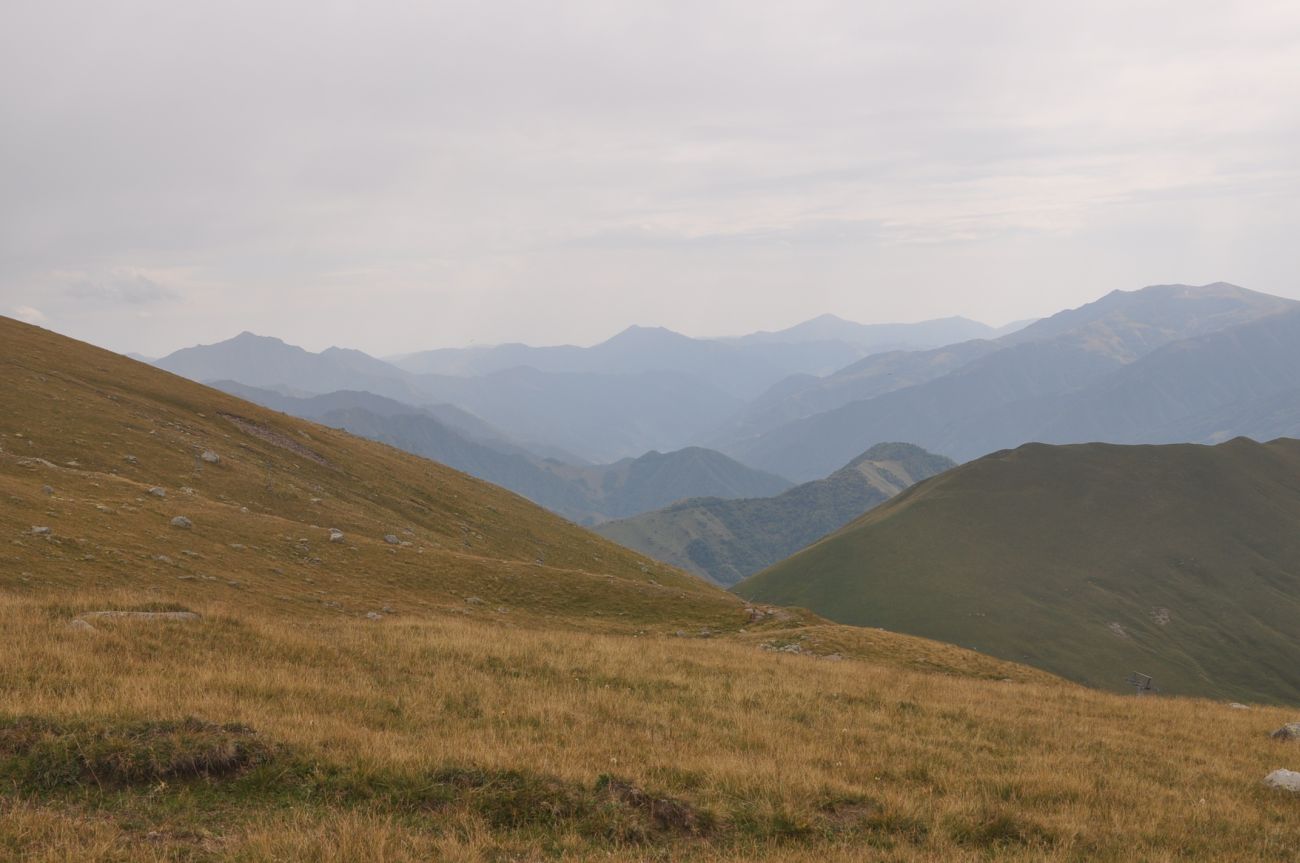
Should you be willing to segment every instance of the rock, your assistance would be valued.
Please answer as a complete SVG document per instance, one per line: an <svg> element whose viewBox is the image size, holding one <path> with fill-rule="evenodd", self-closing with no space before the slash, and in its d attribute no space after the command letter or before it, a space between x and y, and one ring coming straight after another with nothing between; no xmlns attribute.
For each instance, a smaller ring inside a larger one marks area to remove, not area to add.
<svg viewBox="0 0 1300 863"><path fill-rule="evenodd" d="M192 521L188 518L184 516L177 516L170 520L171 526L182 529L190 529L192 526Z"/></svg>
<svg viewBox="0 0 1300 863"><path fill-rule="evenodd" d="M169 565L173 564L173 560L168 555L162 554L158 554L153 557L154 560Z"/></svg>
<svg viewBox="0 0 1300 863"><path fill-rule="evenodd" d="M377 612L371 611L366 614L366 619L374 621L382 620L384 616Z"/></svg>
<svg viewBox="0 0 1300 863"><path fill-rule="evenodd" d="M484 600L477 596L470 596L466 598L465 602L469 604L476 605L480 605L484 603Z"/></svg>
<svg viewBox="0 0 1300 863"><path fill-rule="evenodd" d="M39 536L47 536L52 534L52 529L47 526L33 526L31 529L31 534Z"/></svg>
<svg viewBox="0 0 1300 863"><path fill-rule="evenodd" d="M200 454L200 459L204 462L210 464L219 464L221 461L221 457L215 452L211 450L205 450Z"/></svg>
<svg viewBox="0 0 1300 863"><path fill-rule="evenodd" d="M41 489L42 493L48 496L54 494L54 490L51 486L47 485L43 485Z"/></svg>
<svg viewBox="0 0 1300 863"><path fill-rule="evenodd" d="M1247 705L1235 702L1228 704L1229 709L1242 710L1250 710L1251 708Z"/></svg>
<svg viewBox="0 0 1300 863"><path fill-rule="evenodd" d="M336 529L330 529L329 534L329 542L334 543L340 543L344 541L344 534L340 531Z"/></svg>
<svg viewBox="0 0 1300 863"><path fill-rule="evenodd" d="M1300 722L1288 723L1272 733L1271 737L1276 740L1287 741L1291 741L1300 740Z"/></svg>
<svg viewBox="0 0 1300 863"><path fill-rule="evenodd" d="M396 535L390 534L383 536L385 542L391 545L398 545L400 542L399 538Z"/></svg>
<svg viewBox="0 0 1300 863"><path fill-rule="evenodd" d="M200 615L196 613L187 611L147 612L140 611L104 611L90 612L83 615L84 618L107 619L120 619L140 621L195 621L200 619Z"/></svg>
<svg viewBox="0 0 1300 863"><path fill-rule="evenodd" d="M1264 781L1267 786L1300 795L1300 772L1283 769L1279 769L1269 774Z"/></svg>
<svg viewBox="0 0 1300 863"><path fill-rule="evenodd" d="M148 489L148 494L160 498L166 498L166 492L164 488L155 486Z"/></svg>
<svg viewBox="0 0 1300 863"><path fill-rule="evenodd" d="M68 623L68 628L73 630L93 632L96 631L94 627L84 619L76 618Z"/></svg>
<svg viewBox="0 0 1300 863"><path fill-rule="evenodd" d="M391 615L396 613L394 609L390 606L385 606L380 610L387 615Z"/></svg>
<svg viewBox="0 0 1300 863"><path fill-rule="evenodd" d="M124 455L124 461L130 464L135 465L139 465L139 460L136 456L132 455Z"/></svg>

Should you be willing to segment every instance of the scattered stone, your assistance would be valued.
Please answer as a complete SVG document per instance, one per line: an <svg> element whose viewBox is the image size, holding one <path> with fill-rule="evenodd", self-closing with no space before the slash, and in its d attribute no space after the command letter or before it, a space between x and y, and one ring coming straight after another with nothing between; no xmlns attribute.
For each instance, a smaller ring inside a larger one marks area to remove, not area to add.
<svg viewBox="0 0 1300 863"><path fill-rule="evenodd" d="M1287 741L1291 741L1300 740L1300 722L1288 723L1272 733L1271 737L1276 740Z"/></svg>
<svg viewBox="0 0 1300 863"><path fill-rule="evenodd" d="M1283 769L1279 769L1269 774L1264 781L1267 786L1300 795L1300 772Z"/></svg>
<svg viewBox="0 0 1300 863"><path fill-rule="evenodd" d="M465 602L472 605L482 605L484 602L484 600L477 596L470 596L466 598Z"/></svg>
<svg viewBox="0 0 1300 863"><path fill-rule="evenodd" d="M188 518L184 516L177 516L170 520L170 524L174 527L182 529L190 529L192 526L192 521Z"/></svg>
<svg viewBox="0 0 1300 863"><path fill-rule="evenodd" d="M166 492L164 488L155 486L148 489L148 494L160 498L166 498Z"/></svg>
<svg viewBox="0 0 1300 863"><path fill-rule="evenodd" d="M388 534L383 537L385 542L391 545L398 545L400 542L399 538L393 534Z"/></svg>
<svg viewBox="0 0 1300 863"><path fill-rule="evenodd" d="M1228 704L1229 709L1242 710L1250 710L1251 708L1247 705L1235 702Z"/></svg>
<svg viewBox="0 0 1300 863"><path fill-rule="evenodd" d="M136 456L132 455L127 455L124 457L124 461L130 464L135 465L139 465L139 460Z"/></svg>
<svg viewBox="0 0 1300 863"><path fill-rule="evenodd" d="M344 534L339 530L330 528L328 541L332 543L340 543L344 541Z"/></svg>
<svg viewBox="0 0 1300 863"><path fill-rule="evenodd" d="M1156 607L1151 610L1150 615L1154 623L1162 627L1167 626L1171 621L1171 614L1168 608L1162 607Z"/></svg>
<svg viewBox="0 0 1300 863"><path fill-rule="evenodd" d="M92 632L97 630L89 623L85 620L77 617L68 623L68 628L75 630Z"/></svg>
<svg viewBox="0 0 1300 863"><path fill-rule="evenodd" d="M1129 634L1121 624L1117 622L1111 622L1107 627L1110 631L1119 637L1126 639L1130 638Z"/></svg>
<svg viewBox="0 0 1300 863"><path fill-rule="evenodd" d="M149 612L139 611L114 611L91 612L84 614L82 618L107 619L120 619L140 621L194 621L200 619L200 615L194 612L182 611Z"/></svg>
<svg viewBox="0 0 1300 863"><path fill-rule="evenodd" d="M99 504L95 506L97 510L102 513L111 513L113 512L112 508L102 504Z"/></svg>
<svg viewBox="0 0 1300 863"><path fill-rule="evenodd" d="M52 529L47 526L33 526L31 529L31 534L39 536L47 536L52 534Z"/></svg>
<svg viewBox="0 0 1300 863"><path fill-rule="evenodd" d="M180 492L186 495L191 496L195 494L195 490L190 487L181 487Z"/></svg>
<svg viewBox="0 0 1300 863"><path fill-rule="evenodd" d="M217 453L211 450L204 450L200 456L200 459L204 462L210 464L220 464L221 458Z"/></svg>
<svg viewBox="0 0 1300 863"><path fill-rule="evenodd" d="M366 618L373 621L383 620L384 615L377 612L371 611L366 614Z"/></svg>
<svg viewBox="0 0 1300 863"><path fill-rule="evenodd" d="M394 609L390 606L382 606L382 612L387 615L391 615L396 613Z"/></svg>
<svg viewBox="0 0 1300 863"><path fill-rule="evenodd" d="M153 560L170 565L173 564L173 560L167 555L163 554L157 554L159 555L154 555Z"/></svg>
<svg viewBox="0 0 1300 863"><path fill-rule="evenodd" d="M54 490L51 486L47 485L43 485L41 488L41 492L48 496L54 494Z"/></svg>
<svg viewBox="0 0 1300 863"><path fill-rule="evenodd" d="M714 633L711 629L705 627L700 629L698 635L702 638L708 638L712 637Z"/></svg>
<svg viewBox="0 0 1300 863"><path fill-rule="evenodd" d="M246 546L241 543L230 543L229 547L234 550L245 550Z"/></svg>

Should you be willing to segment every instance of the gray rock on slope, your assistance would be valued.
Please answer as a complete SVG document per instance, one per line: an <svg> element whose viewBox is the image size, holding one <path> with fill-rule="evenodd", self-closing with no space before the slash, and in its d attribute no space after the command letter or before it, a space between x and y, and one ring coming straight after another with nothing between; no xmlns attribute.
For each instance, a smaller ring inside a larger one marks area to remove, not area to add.
<svg viewBox="0 0 1300 863"><path fill-rule="evenodd" d="M1300 740L1300 722L1292 722L1284 725L1276 731L1272 733L1271 737L1276 740L1287 741L1291 741Z"/></svg>
<svg viewBox="0 0 1300 863"><path fill-rule="evenodd" d="M1267 786L1300 795L1300 772L1283 769L1279 769L1269 774L1264 781Z"/></svg>
<svg viewBox="0 0 1300 863"><path fill-rule="evenodd" d="M171 526L181 529L190 529L192 526L192 521L188 518L184 516L176 516L170 520Z"/></svg>
<svg viewBox="0 0 1300 863"><path fill-rule="evenodd" d="M200 456L200 459L204 462L210 464L220 464L221 458L217 453L211 450L204 450Z"/></svg>

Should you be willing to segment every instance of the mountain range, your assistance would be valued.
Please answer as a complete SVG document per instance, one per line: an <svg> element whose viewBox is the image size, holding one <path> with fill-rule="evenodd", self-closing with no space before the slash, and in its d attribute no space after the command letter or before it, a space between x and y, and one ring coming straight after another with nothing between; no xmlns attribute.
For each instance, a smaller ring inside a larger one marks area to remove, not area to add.
<svg viewBox="0 0 1300 863"><path fill-rule="evenodd" d="M1300 304L1221 283L1198 287L1175 285L1113 293L1091 304L1047 318L995 341L963 344L921 354L895 353L867 359L823 380L789 384L787 394L765 397L757 426L751 414L751 434L711 439L711 444L745 463L800 481L824 474L877 441L905 440L960 461L1029 441L1082 442L1095 439L1162 443L1206 424L1209 413L1226 408L1226 388L1263 401L1297 385L1295 369L1300 368L1300 341L1287 340ZM1232 436L1257 434L1229 411L1213 434ZM764 428L761 418L801 414L800 398L819 412ZM1201 389L1196 382L1212 366L1223 387ZM1127 399L1152 399L1150 407L1136 407Z"/></svg>
<svg viewBox="0 0 1300 863"><path fill-rule="evenodd" d="M956 338L991 337L1001 331L961 317L909 324L862 325L825 315L785 331L728 339L695 339L661 328L634 326L595 346L532 347L518 344L429 351L381 360L358 351L333 347L315 354L277 339L245 332L225 342L182 349L154 362L157 366L200 382L227 381L301 397L344 391L366 391L421 408L449 403L474 414L534 451L564 450L578 462L609 462L654 450L669 451L701 443L749 400L792 374L827 374L883 347L933 347Z"/></svg>
<svg viewBox="0 0 1300 863"><path fill-rule="evenodd" d="M806 483L775 496L729 500L713 497L687 500L659 510L597 526L598 533L650 557L700 575L727 587L785 558L916 483L953 467L954 462L907 444L879 444L823 480Z"/></svg>
<svg viewBox="0 0 1300 863"><path fill-rule="evenodd" d="M385 443L444 464L513 491L577 523L593 524L655 509L685 498L707 495L729 498L776 494L792 485L787 480L746 467L715 451L692 447L665 454L653 452L603 465L584 464L562 452L542 454L515 443L493 427L451 405L435 405L421 409L369 393L344 391L306 398L285 395L224 380L212 386L264 406Z"/></svg>
<svg viewBox="0 0 1300 863"><path fill-rule="evenodd" d="M1284 439L1262 444L1241 437L1215 446L1030 445L989 455L918 484L830 536L739 584L735 590L750 600L798 605L843 622L935 638L1048 670L1097 687L1122 690L1131 671L1151 675L1164 694L1300 703L1300 666L1296 662L1295 634L1300 625L1300 441Z"/></svg>

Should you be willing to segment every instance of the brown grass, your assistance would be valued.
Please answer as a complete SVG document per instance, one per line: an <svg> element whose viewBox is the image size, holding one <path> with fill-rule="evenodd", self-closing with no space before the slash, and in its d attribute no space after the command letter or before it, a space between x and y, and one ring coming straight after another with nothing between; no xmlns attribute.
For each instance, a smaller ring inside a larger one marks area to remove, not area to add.
<svg viewBox="0 0 1300 863"><path fill-rule="evenodd" d="M760 651L731 639L696 639L551 631L450 617L374 623L348 620L312 622L205 607L200 624L103 623L93 632L75 631L37 602L7 597L1 606L0 693L8 716L52 717L92 725L194 718L245 725L306 762L398 783L454 769L536 775L543 789L594 789L605 774L710 815L717 825L708 831L648 831L610 843L585 828L580 816L545 825L494 819L494 799L453 797L435 813L416 812L381 794L318 802L252 786L209 789L193 803L186 785L114 795L86 784L66 794L40 795L18 789L6 800L0 846L23 856L146 860L168 856L352 860L483 859L856 859L878 851L886 859L1147 859L1290 859L1300 840L1300 800L1267 793L1259 779L1300 754L1267 733L1295 714L1280 709L1234 710L1218 703L1111 696L1049 681L1009 683ZM545 795L528 804L545 810Z"/></svg>
<svg viewBox="0 0 1300 863"><path fill-rule="evenodd" d="M0 860L375 860L794 860L1292 860L1300 843L1300 799L1269 793L1259 782L1272 768L1300 766L1300 748L1267 739L1293 710L1233 710L1214 702L1105 695L950 646L783 613L756 622L739 599L605 542L507 493L390 449L279 415L58 337L0 319L0 721L42 733L10 736L0 759ZM92 631L68 626L80 613L107 610L195 610L199 622L97 619ZM275 432L271 437L246 435L218 414L236 414ZM277 435L303 442L325 465L274 443ZM205 447L223 455L219 467L196 460ZM175 513L194 519L189 531L168 526ZM344 530L347 542L328 543L328 527ZM228 759L237 744L257 757Z"/></svg>

